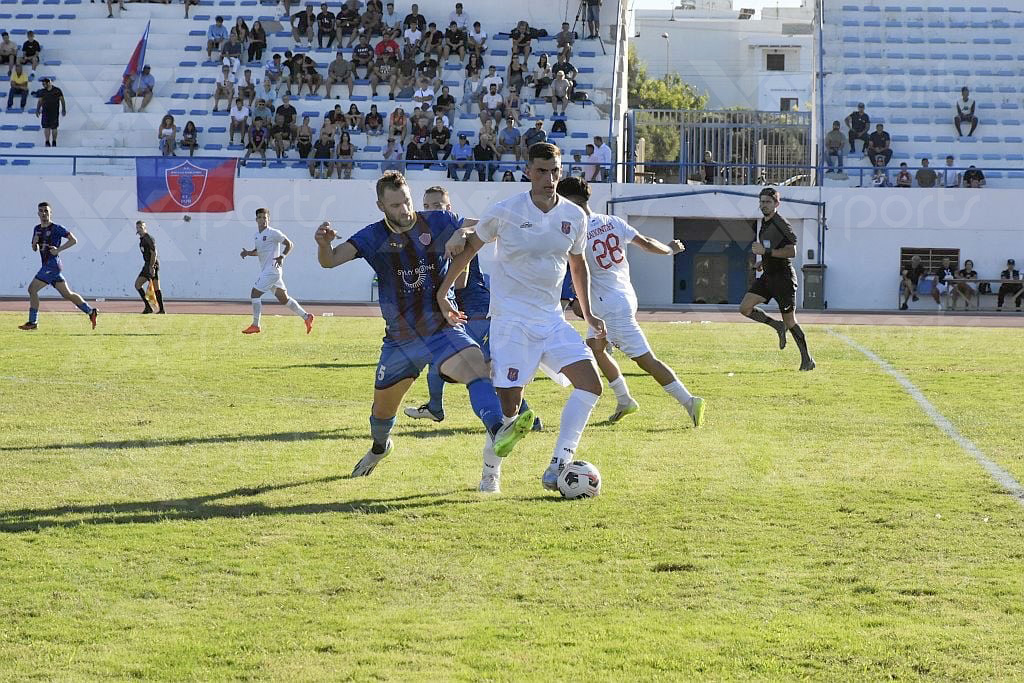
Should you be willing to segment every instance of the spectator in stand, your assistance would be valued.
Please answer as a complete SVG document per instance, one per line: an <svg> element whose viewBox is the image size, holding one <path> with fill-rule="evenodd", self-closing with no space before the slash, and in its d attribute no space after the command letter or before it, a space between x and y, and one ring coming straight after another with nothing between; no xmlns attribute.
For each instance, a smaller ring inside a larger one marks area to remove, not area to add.
<svg viewBox="0 0 1024 683"><path fill-rule="evenodd" d="M292 0L283 0L283 4L284 6L283 10L282 19L288 18L290 15L290 9L292 4Z"/></svg>
<svg viewBox="0 0 1024 683"><path fill-rule="evenodd" d="M221 67L222 75L215 84L214 101L214 105L213 112L219 111L219 100L224 99L229 106L235 96L236 78L232 75L229 67L225 65Z"/></svg>
<svg viewBox="0 0 1024 683"><path fill-rule="evenodd" d="M316 15L317 33L318 48L324 48L324 38L327 39L327 48L331 48L336 37L336 17L334 13L329 11L327 3L320 4L320 12Z"/></svg>
<svg viewBox="0 0 1024 683"><path fill-rule="evenodd" d="M514 154L518 163L522 158L522 135L516 124L516 119L510 116L506 118L506 127L499 132L498 137L497 151L499 159L505 154Z"/></svg>
<svg viewBox="0 0 1024 683"><path fill-rule="evenodd" d="M558 50L558 56L559 60L563 59L567 60L571 54L575 39L575 33L571 31L569 23L563 22L561 25L561 30L555 37Z"/></svg>
<svg viewBox="0 0 1024 683"><path fill-rule="evenodd" d="M421 41L421 51L425 57L435 56L435 58L440 59L444 51L444 34L438 30L435 22L430 22L425 32Z"/></svg>
<svg viewBox="0 0 1024 683"><path fill-rule="evenodd" d="M551 90L551 99L553 115L565 115L569 101L569 92L571 85L564 72L558 69L550 86Z"/></svg>
<svg viewBox="0 0 1024 683"><path fill-rule="evenodd" d="M442 86L441 92L436 99L434 110L437 114L449 117L455 108L455 98L451 95L449 86Z"/></svg>
<svg viewBox="0 0 1024 683"><path fill-rule="evenodd" d="M422 32L425 30L427 22L424 16L419 13L418 4L413 3L410 9L410 13L403 19L403 27L408 28L413 27Z"/></svg>
<svg viewBox="0 0 1024 683"><path fill-rule="evenodd" d="M889 187L892 185L889 181L888 172L884 162L884 157L880 156L873 160L874 172L871 180L873 187Z"/></svg>
<svg viewBox="0 0 1024 683"><path fill-rule="evenodd" d="M510 88L508 96L505 101L505 118L512 117L516 122L517 127L523 115L524 106L517 88Z"/></svg>
<svg viewBox="0 0 1024 683"><path fill-rule="evenodd" d="M296 136L296 148L300 159L308 159L313 145L313 139L314 131L310 124L310 116L303 116L301 125L297 127Z"/></svg>
<svg viewBox="0 0 1024 683"><path fill-rule="evenodd" d="M464 172L462 181L468 181L474 167L473 161L473 149L469 142L466 134L460 133L458 136L458 142L452 149L451 156L452 162L448 165L447 176L451 179L458 180L458 173L461 169Z"/></svg>
<svg viewBox="0 0 1024 683"><path fill-rule="evenodd" d="M410 25L404 29L403 36L403 55L415 57L420 51L423 35L422 31L414 25Z"/></svg>
<svg viewBox="0 0 1024 683"><path fill-rule="evenodd" d="M339 179L351 179L353 165L354 153L358 150L352 145L350 133L343 130L336 151L336 157L335 170L336 174Z"/></svg>
<svg viewBox="0 0 1024 683"><path fill-rule="evenodd" d="M395 57L392 54L386 53L379 57L375 62L373 71L370 76L370 86L374 97L378 96L377 89L379 85L383 83L389 87L389 99L394 100L398 79Z"/></svg>
<svg viewBox="0 0 1024 683"><path fill-rule="evenodd" d="M841 125L839 121L834 121L832 125L832 130L826 135L825 140L826 156L828 168L827 173L843 173L843 160L846 141L841 129Z"/></svg>
<svg viewBox="0 0 1024 683"><path fill-rule="evenodd" d="M134 88L135 80L131 74L124 74L122 77L122 84L121 88L123 111L128 112L135 112L134 98L135 96Z"/></svg>
<svg viewBox="0 0 1024 683"><path fill-rule="evenodd" d="M911 298L915 302L919 300L917 290L920 279L924 274L924 269L919 255L912 256L910 264L901 268L901 276L900 291L902 298L900 310L908 310L908 302Z"/></svg>
<svg viewBox="0 0 1024 683"><path fill-rule="evenodd" d="M366 135L374 137L384 135L384 119L378 111L378 105L372 104L369 111L365 116L363 124Z"/></svg>
<svg viewBox="0 0 1024 683"><path fill-rule="evenodd" d="M855 141L860 140L864 141L862 152L867 153L870 122L870 118L865 112L865 107L864 103L858 103L857 110L846 117L845 122L849 129L848 136L848 140L851 154L855 153Z"/></svg>
<svg viewBox="0 0 1024 683"><path fill-rule="evenodd" d="M344 57L343 52L338 51L335 58L328 66L328 75L326 87L326 97L330 99L333 85L343 83L347 85L349 98L353 96L354 82L353 69L351 64Z"/></svg>
<svg viewBox="0 0 1024 683"><path fill-rule="evenodd" d="M286 124L293 128L295 127L298 113L294 106L290 102L290 96L286 94L282 98L282 103L275 111L275 115L280 115L284 116Z"/></svg>
<svg viewBox="0 0 1024 683"><path fill-rule="evenodd" d="M432 118L417 106L413 111L410 117L410 137L415 138L425 138L429 137Z"/></svg>
<svg viewBox="0 0 1024 683"><path fill-rule="evenodd" d="M453 147L451 143L451 131L445 123L441 116L437 116L434 122L434 126L430 132L430 144L433 155L435 159L446 160L450 157Z"/></svg>
<svg viewBox="0 0 1024 683"><path fill-rule="evenodd" d="M228 29L224 25L224 21L222 15L215 17L215 23L209 26L207 34L208 41L207 46L207 50L208 60L212 60L212 52L215 50L220 52L223 44L228 38Z"/></svg>
<svg viewBox="0 0 1024 683"><path fill-rule="evenodd" d="M419 87L414 94L413 99L418 105L423 106L432 107L435 96L435 92L428 78L422 77L420 80Z"/></svg>
<svg viewBox="0 0 1024 683"><path fill-rule="evenodd" d="M183 0L185 12L184 18L187 19L189 18L189 13L190 7L194 5L198 6L200 0Z"/></svg>
<svg viewBox="0 0 1024 683"><path fill-rule="evenodd" d="M428 153L421 148L426 144L425 138L413 137L406 148L406 161L421 161L427 159Z"/></svg>
<svg viewBox="0 0 1024 683"><path fill-rule="evenodd" d="M311 48L313 37L314 28L317 22L315 12L312 4L308 4L305 9L292 16L290 20L293 42L298 46L301 42L302 38L306 38L308 44Z"/></svg>
<svg viewBox="0 0 1024 683"><path fill-rule="evenodd" d="M891 138L888 132L884 131L884 125L878 122L875 132L869 136L867 151L868 158L877 161L880 156L884 161L883 165L888 166L893 154L891 147Z"/></svg>
<svg viewBox="0 0 1024 683"><path fill-rule="evenodd" d="M292 140L292 129L285 122L283 116L275 116L274 125L270 127L269 134L278 160L286 158L288 149L290 149Z"/></svg>
<svg viewBox="0 0 1024 683"><path fill-rule="evenodd" d="M485 140L481 138L473 149L473 154L476 165L479 182L489 182L493 180L493 176L497 169L497 154L493 146L486 144Z"/></svg>
<svg viewBox="0 0 1024 683"><path fill-rule="evenodd" d="M463 10L463 2L456 2L454 11L450 13L449 18L450 24L454 24L459 28L465 31L468 27L468 15L465 14Z"/></svg>
<svg viewBox="0 0 1024 683"><path fill-rule="evenodd" d="M244 69L242 82L238 85L237 92L238 96L242 98L251 107L255 99L256 93L256 85L252 78L252 74L251 69Z"/></svg>
<svg viewBox="0 0 1024 683"><path fill-rule="evenodd" d="M266 32L259 20L255 20L250 35L250 41L247 51L248 63L261 61L263 53L267 46L267 41Z"/></svg>
<svg viewBox="0 0 1024 683"><path fill-rule="evenodd" d="M963 175L954 169L954 158L952 155L948 155L945 160L946 164L945 168L943 170L943 188L960 188Z"/></svg>
<svg viewBox="0 0 1024 683"><path fill-rule="evenodd" d="M366 10L361 17L358 26L356 30L359 35L365 35L372 38L374 36L383 34L383 26L381 22L380 15L373 6L368 6ZM349 48L353 41L350 37Z"/></svg>
<svg viewBox="0 0 1024 683"><path fill-rule="evenodd" d="M526 74L525 65L525 57L512 55L507 69L508 79L508 87L510 90L514 89L518 91L525 85L525 78Z"/></svg>
<svg viewBox="0 0 1024 683"><path fill-rule="evenodd" d="M602 168L600 164L600 155L597 154L594 144L587 144L585 150L586 155L582 167L584 179L591 183L596 182L603 182Z"/></svg>
<svg viewBox="0 0 1024 683"><path fill-rule="evenodd" d="M41 80L43 87L34 94L37 96L36 115L40 118L46 147L57 147L57 135L60 116L67 116L66 103L62 91L51 84L51 79L44 76Z"/></svg>
<svg viewBox="0 0 1024 683"><path fill-rule="evenodd" d="M560 60L551 67L552 73L557 74L558 71L562 71L567 79L570 81L570 86L569 95L571 99L575 86L576 79L578 72L577 68L571 63L568 56L565 58Z"/></svg>
<svg viewBox="0 0 1024 683"><path fill-rule="evenodd" d="M586 10L587 25L589 33L587 39L598 39L600 31L600 14L601 0L582 0Z"/></svg>
<svg viewBox="0 0 1024 683"><path fill-rule="evenodd" d="M307 55L304 58L302 78L302 83L299 87L299 93L300 97L302 84L306 84L309 95L316 95L322 82L322 77L317 70L317 64L312 58Z"/></svg>
<svg viewBox="0 0 1024 683"><path fill-rule="evenodd" d="M26 40L22 45L20 61L21 65L31 64L33 74L34 73L40 61L41 53L41 47L38 41L35 40L35 36L33 31L27 31Z"/></svg>
<svg viewBox="0 0 1024 683"><path fill-rule="evenodd" d="M963 173L963 186L969 188L981 188L985 187L986 181L983 172L972 165Z"/></svg>
<svg viewBox="0 0 1024 683"><path fill-rule="evenodd" d="M510 32L510 38L512 42L512 48L511 55L514 57L521 54L526 60L532 53L532 45L533 33L526 20L520 20L515 28Z"/></svg>
<svg viewBox="0 0 1024 683"><path fill-rule="evenodd" d="M480 106L480 99L483 92L482 82L479 72L472 72L465 80L463 86L463 94L461 104L465 113L472 114L473 105Z"/></svg>
<svg viewBox="0 0 1024 683"><path fill-rule="evenodd" d="M229 144L234 144L234 136L237 131L240 141L244 142L246 133L248 128L250 112L249 108L245 106L241 98L236 98L234 105L230 110L229 114L230 118L229 127Z"/></svg>
<svg viewBox="0 0 1024 683"><path fill-rule="evenodd" d="M259 153L263 162L263 167L266 167L267 163L266 151L269 140L269 133L262 119L255 119L252 124L248 129L248 142L243 160L244 166L252 153Z"/></svg>
<svg viewBox="0 0 1024 683"><path fill-rule="evenodd" d="M347 131L354 132L362 132L363 118L363 114L355 103L351 103L348 111L345 116L345 127Z"/></svg>
<svg viewBox="0 0 1024 683"><path fill-rule="evenodd" d="M935 272L935 283L932 289L932 297L936 304L939 311L943 310L941 295L951 295L952 284L951 280L955 279L956 275L950 260L948 257L943 257L941 266Z"/></svg>
<svg viewBox="0 0 1024 683"><path fill-rule="evenodd" d="M483 53L486 52L487 47L486 43L488 37L487 33L483 31L479 21L474 21L472 30L467 33L467 42L470 52L482 58Z"/></svg>
<svg viewBox="0 0 1024 683"><path fill-rule="evenodd" d="M11 40L8 31L3 31L0 35L0 65L7 65L9 75L13 72L14 66L19 63L17 58L18 48L16 44Z"/></svg>
<svg viewBox="0 0 1024 683"><path fill-rule="evenodd" d="M423 59L417 64L417 69L419 76L428 78L432 87L436 90L441 87L442 84L438 74L439 74L440 63L437 59L429 55L425 55Z"/></svg>
<svg viewBox="0 0 1024 683"><path fill-rule="evenodd" d="M221 62L229 67L232 75L237 77L238 70L241 64L242 46L237 33L233 27L229 34L227 41L223 44L221 52Z"/></svg>
<svg viewBox="0 0 1024 683"><path fill-rule="evenodd" d="M264 83L269 82L276 92L284 84L284 65L282 62L280 54L274 54L271 60L265 64ZM269 90L269 88L264 89Z"/></svg>
<svg viewBox="0 0 1024 683"><path fill-rule="evenodd" d="M482 87L485 94L490 91L492 85L496 86L497 92L501 93L504 87L504 81L502 77L497 74L495 65L488 66L488 73L482 80Z"/></svg>
<svg viewBox="0 0 1024 683"><path fill-rule="evenodd" d="M333 158L334 146L333 138L327 134L326 130L321 130L320 136L313 146L313 158L308 165L308 169L311 178L329 178L333 170L333 165L330 160Z"/></svg>
<svg viewBox="0 0 1024 683"><path fill-rule="evenodd" d="M15 97L20 97L20 102L19 109L24 110L29 92L29 78L27 73L25 73L21 64L17 64L10 76L9 84L10 88L7 100L7 109L11 110L13 102Z"/></svg>
<svg viewBox="0 0 1024 683"><path fill-rule="evenodd" d="M402 19L395 10L394 2L387 2L386 6L381 18L381 21L383 25L391 28L395 34L397 36L402 34Z"/></svg>
<svg viewBox="0 0 1024 683"><path fill-rule="evenodd" d="M255 105L250 112L253 119L258 117L265 121L273 120L275 108L272 103L268 103L265 99L257 99Z"/></svg>
<svg viewBox="0 0 1024 683"><path fill-rule="evenodd" d="M958 298L963 297L965 301L964 310L968 310L972 299L977 296L977 291L971 283L977 280L978 275L974 268L974 264L972 260L968 259L964 261L964 267L956 272L957 279L962 281L955 283L952 294L952 303L951 308L955 311Z"/></svg>
<svg viewBox="0 0 1024 683"><path fill-rule="evenodd" d="M546 53L542 53L539 59L537 66L533 71L531 84L535 90L535 99L540 98L542 89L551 84L551 69L548 61L548 57Z"/></svg>
<svg viewBox="0 0 1024 683"><path fill-rule="evenodd" d="M918 187L925 188L932 188L936 186L937 178L935 171L929 167L929 159L925 158L921 160L921 168L917 171L915 175Z"/></svg>
<svg viewBox="0 0 1024 683"><path fill-rule="evenodd" d="M467 77L474 73L480 73L482 79L483 65L483 60L481 56L471 53L465 65L465 73Z"/></svg>
<svg viewBox="0 0 1024 683"><path fill-rule="evenodd" d="M407 97L411 98L415 91L416 82L416 73L417 65L412 55L404 55L402 60L398 64L395 91L397 97L403 98Z"/></svg>
<svg viewBox="0 0 1024 683"><path fill-rule="evenodd" d="M162 155L165 156L176 156L175 152L176 146L176 127L173 116L167 114L162 119L158 129L158 138Z"/></svg>
<svg viewBox="0 0 1024 683"><path fill-rule="evenodd" d="M705 150L703 158L702 169L703 183L709 185L714 185L717 174L717 165L715 164L711 150Z"/></svg>
<svg viewBox="0 0 1024 683"><path fill-rule="evenodd" d="M397 60L401 55L401 47L394 37L394 35L390 29L385 29L382 39L373 49L378 60L385 55L391 55Z"/></svg>
<svg viewBox="0 0 1024 683"><path fill-rule="evenodd" d="M341 49L343 42L344 36L349 36L350 47L352 41L356 35L360 18L358 1L346 0L339 11L335 18L335 31L338 48Z"/></svg>
<svg viewBox="0 0 1024 683"><path fill-rule="evenodd" d="M901 188L910 188L912 185L912 177L909 171L908 164L905 162L901 162L899 171L896 178L896 187Z"/></svg>
<svg viewBox="0 0 1024 683"><path fill-rule="evenodd" d="M387 146L383 153L383 157L384 161L381 165L381 172L391 170L403 172L405 167L404 162L406 152L402 141L393 137L389 137Z"/></svg>
<svg viewBox="0 0 1024 683"><path fill-rule="evenodd" d="M1021 312L1022 299L1024 296L1024 284L1021 283L1021 275L1019 270L1015 268L1015 260L1011 258L1007 260L1007 268L999 274L1002 282L998 291L997 300L997 311L1001 312L1006 296L1014 297L1015 306L1017 312Z"/></svg>
<svg viewBox="0 0 1024 683"><path fill-rule="evenodd" d="M964 122L971 123L971 128L967 135L972 136L976 129L978 124L978 119L975 113L976 103L974 99L970 97L969 88L963 87L961 91L961 99L957 100L955 104L957 114L954 119L954 125L959 136L963 137L963 132L961 127Z"/></svg>
<svg viewBox="0 0 1024 683"><path fill-rule="evenodd" d="M482 123L491 120L497 124L502 118L504 114L504 99L498 90L495 84L491 83L488 92L481 97L481 109L479 117Z"/></svg>
<svg viewBox="0 0 1024 683"><path fill-rule="evenodd" d="M389 138L394 138L404 145L409 129L407 118L405 112L401 107L397 107L392 113L389 118L388 129L388 134ZM404 157L404 147L403 148L403 159Z"/></svg>
<svg viewBox="0 0 1024 683"><path fill-rule="evenodd" d="M602 136L595 135L593 139L595 150L601 165L601 173L599 182L606 182L612 175L612 164L613 154L611 148L605 142Z"/></svg>
<svg viewBox="0 0 1024 683"><path fill-rule="evenodd" d="M193 156L198 146L198 136L197 129L193 121L189 120L186 124L182 132L181 142L179 143L181 148L189 150L189 157Z"/></svg>
<svg viewBox="0 0 1024 683"><path fill-rule="evenodd" d="M528 151L531 146L538 143L547 141L547 135L543 128L544 123L541 119L535 122L534 127L526 131L523 135L523 149L521 154L523 158L528 158Z"/></svg>
<svg viewBox="0 0 1024 683"><path fill-rule="evenodd" d="M444 39L444 46L441 57L441 61L446 63L452 54L458 55L460 63L465 61L467 46L467 36L464 28L459 26L454 20L450 22L449 27L445 32Z"/></svg>
<svg viewBox="0 0 1024 683"><path fill-rule="evenodd" d="M352 57L353 72L356 78L359 78L359 68L365 69L363 78L369 79L372 69L372 65L375 52L369 43L369 37L365 35L361 35L357 46L353 48Z"/></svg>

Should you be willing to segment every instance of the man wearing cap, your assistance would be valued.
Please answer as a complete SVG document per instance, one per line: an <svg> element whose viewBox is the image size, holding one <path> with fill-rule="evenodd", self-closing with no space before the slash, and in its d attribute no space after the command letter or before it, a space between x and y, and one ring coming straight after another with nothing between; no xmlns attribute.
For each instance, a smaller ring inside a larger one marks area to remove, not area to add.
<svg viewBox="0 0 1024 683"><path fill-rule="evenodd" d="M469 144L467 135L461 132L458 136L458 142L453 147L451 153L452 163L449 164L448 171L448 177L458 181L458 170L465 170L461 181L469 181L474 165L470 163L473 159L473 147Z"/></svg>
<svg viewBox="0 0 1024 683"><path fill-rule="evenodd" d="M1007 295L1015 298L1015 305L1017 313L1021 311L1022 299L1024 296L1024 284L1021 283L1020 271L1015 266L1015 260L1011 258L1007 260L1007 269L1001 272L1000 279L1003 281L998 291L997 304L997 310L1001 312L1004 301Z"/></svg>
<svg viewBox="0 0 1024 683"><path fill-rule="evenodd" d="M142 97L142 103L133 111L143 112L152 99L155 86L155 79L151 74L149 65L145 65L140 75L137 76L133 84L132 89L134 96Z"/></svg>
<svg viewBox="0 0 1024 683"><path fill-rule="evenodd" d="M37 100L36 114L40 119L40 125L43 130L46 147L57 146L57 132L60 116L66 116L66 104L62 91L51 84L51 78L45 77L40 80L44 87L36 92Z"/></svg>
<svg viewBox="0 0 1024 683"><path fill-rule="evenodd" d="M855 153L855 140L861 140L864 142L862 152L866 153L868 145L868 132L870 124L870 118L864 111L865 107L864 103L858 103L857 110L846 117L845 122L849 129L848 138L851 153Z"/></svg>

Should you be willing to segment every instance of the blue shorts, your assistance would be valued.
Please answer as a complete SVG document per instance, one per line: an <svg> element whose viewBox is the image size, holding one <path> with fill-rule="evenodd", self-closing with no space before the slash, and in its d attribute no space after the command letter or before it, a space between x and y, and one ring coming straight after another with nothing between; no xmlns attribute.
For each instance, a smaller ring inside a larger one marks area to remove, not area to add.
<svg viewBox="0 0 1024 683"><path fill-rule="evenodd" d="M587 5L587 21L594 22L598 22L600 13L600 5Z"/></svg>
<svg viewBox="0 0 1024 683"><path fill-rule="evenodd" d="M470 319L465 325L466 331L472 340L477 343L480 347L486 362L490 362L490 321L487 317L480 319Z"/></svg>
<svg viewBox="0 0 1024 683"><path fill-rule="evenodd" d="M60 268L56 268L44 267L39 270L34 277L39 280L51 286L59 282L63 282L65 281Z"/></svg>
<svg viewBox="0 0 1024 683"><path fill-rule="evenodd" d="M464 327L446 327L434 334L426 337L405 341L385 340L382 346L375 378L375 389L386 389L405 379L416 378L427 364L431 364L439 368L445 361L466 348L476 348L480 347L469 335Z"/></svg>

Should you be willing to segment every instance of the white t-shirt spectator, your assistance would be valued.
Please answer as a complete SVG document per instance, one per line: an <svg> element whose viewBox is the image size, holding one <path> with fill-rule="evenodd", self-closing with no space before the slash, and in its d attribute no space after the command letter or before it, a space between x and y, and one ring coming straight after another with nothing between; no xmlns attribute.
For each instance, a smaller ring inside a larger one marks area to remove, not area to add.
<svg viewBox="0 0 1024 683"><path fill-rule="evenodd" d="M486 40L488 36L486 32L482 30L478 31L474 29L468 31L468 37L472 39L475 43L483 45Z"/></svg>
<svg viewBox="0 0 1024 683"><path fill-rule="evenodd" d="M236 122L242 122L248 119L250 115L250 111L247 106L243 105L240 109L236 106L232 106L230 110L230 118Z"/></svg>
<svg viewBox="0 0 1024 683"><path fill-rule="evenodd" d="M601 177L600 171L601 163L601 156L596 150L595 153L584 157L582 167L584 178L589 182Z"/></svg>
<svg viewBox="0 0 1024 683"><path fill-rule="evenodd" d="M969 98L966 102L961 97L956 99L955 107L959 107L959 109L964 115L969 115L972 109L975 105L975 101L974 98Z"/></svg>
<svg viewBox="0 0 1024 683"><path fill-rule="evenodd" d="M412 26L409 27L411 28L407 28L404 33L404 38L407 44L418 44L422 38L422 32Z"/></svg>
<svg viewBox="0 0 1024 683"><path fill-rule="evenodd" d="M224 75L224 74L218 79L217 84L219 86L236 86L238 82L237 76L233 73L229 72L228 74Z"/></svg>
<svg viewBox="0 0 1024 683"><path fill-rule="evenodd" d="M601 146L595 149L595 155L602 166L603 165L606 169L610 170L612 159L612 152L610 148L603 140Z"/></svg>
<svg viewBox="0 0 1024 683"><path fill-rule="evenodd" d="M484 92L487 92L492 84L496 85L498 93L502 92L503 86L503 80L501 76L497 74L491 76L489 75L483 78L481 82Z"/></svg>
<svg viewBox="0 0 1024 683"><path fill-rule="evenodd" d="M424 101L418 98L426 97L430 99L426 100L432 103L435 96L435 92L432 86L428 86L427 88L420 88L415 91L414 96L418 101Z"/></svg>
<svg viewBox="0 0 1024 683"><path fill-rule="evenodd" d="M483 95L482 100L487 110L494 110L500 108L504 101L503 96L499 93L492 94L489 92Z"/></svg>

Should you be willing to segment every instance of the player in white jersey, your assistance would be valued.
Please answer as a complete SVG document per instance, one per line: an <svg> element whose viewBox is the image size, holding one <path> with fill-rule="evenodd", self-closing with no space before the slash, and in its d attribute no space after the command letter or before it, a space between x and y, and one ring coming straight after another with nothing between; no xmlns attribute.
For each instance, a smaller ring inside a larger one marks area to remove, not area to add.
<svg viewBox="0 0 1024 683"><path fill-rule="evenodd" d="M631 244L653 254L676 255L685 249L678 239L667 245L639 233L619 217L594 213L589 209L590 187L585 180L573 176L560 181L557 187L558 194L584 209L588 217L586 254L591 278L591 305L593 312L605 321L607 332L605 338L599 338L592 328L588 333L587 343L593 351L598 364L616 395L617 408L608 420L613 423L638 410L639 404L632 398L619 367L606 349L610 341L653 378L686 409L695 427L701 427L704 417L704 399L691 395L671 369L654 355L643 332L636 320L637 300L630 278L626 249Z"/></svg>
<svg viewBox="0 0 1024 683"><path fill-rule="evenodd" d="M314 315L305 311L298 302L288 296L282 276L282 266L284 258L291 252L293 244L283 233L269 226L269 209L259 207L256 211L257 232L254 237L254 248L251 250L241 249L241 257L256 256L260 263L261 271L250 293L253 312L252 324L243 330L243 334L255 334L261 331L260 324L263 292L271 291L280 303L285 305L305 322L307 334L312 331Z"/></svg>
<svg viewBox="0 0 1024 683"><path fill-rule="evenodd" d="M604 338L604 322L591 313L589 298L589 277L584 252L586 237L586 215L577 205L559 197L555 190L561 174L561 155L558 147L544 142L530 146L526 172L531 182L531 190L498 203L486 212L467 239L466 248L455 258L437 292L437 303L453 325L462 322L466 315L452 307L445 294L485 242L495 241L497 257L490 280L490 339L493 379L507 422L517 416L525 385L530 382L542 362L565 375L574 387L562 412L559 433L551 463L542 476L542 485L549 490L557 489L557 477L566 462L572 460L588 418L603 390L592 353L572 326L563 319L560 303L561 284L568 263L586 322L595 330L595 338ZM491 459L496 475L501 461Z"/></svg>

